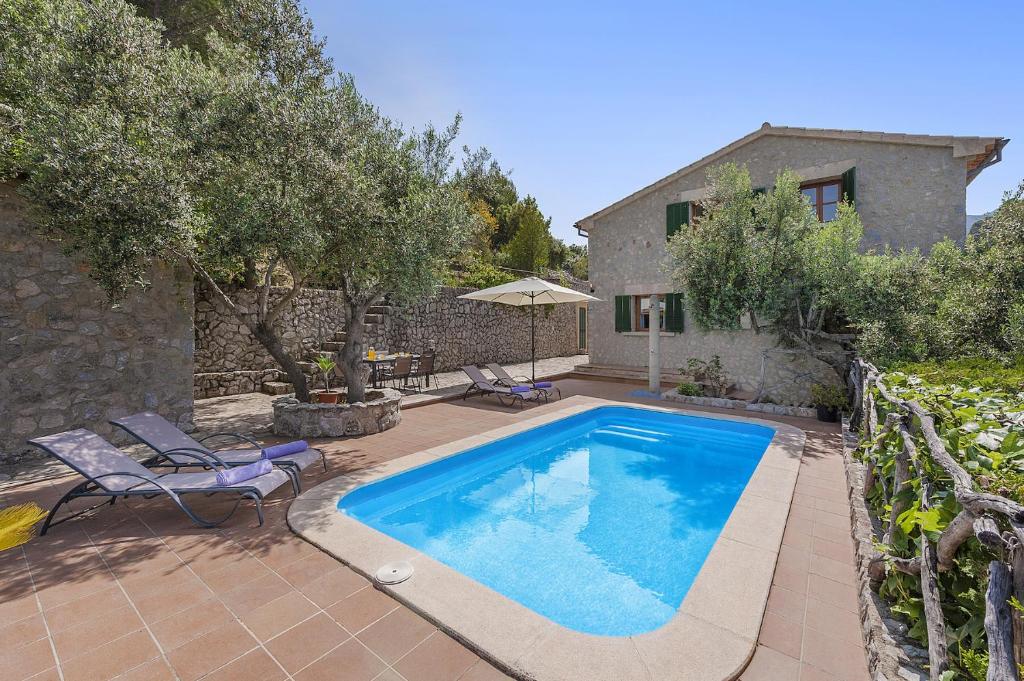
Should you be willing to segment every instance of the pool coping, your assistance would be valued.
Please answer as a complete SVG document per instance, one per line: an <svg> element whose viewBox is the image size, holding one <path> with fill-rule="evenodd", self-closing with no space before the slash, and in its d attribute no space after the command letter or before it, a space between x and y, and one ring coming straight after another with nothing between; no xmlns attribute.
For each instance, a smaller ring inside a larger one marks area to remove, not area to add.
<svg viewBox="0 0 1024 681"><path fill-rule="evenodd" d="M566 398L568 406L512 424L395 459L381 465L334 478L303 493L291 504L286 518L293 531L370 579L383 564L402 559L414 565L414 575L402 584L375 586L414 610L506 673L528 681L708 681L737 679L753 655L769 592L803 452L806 433L795 426L759 418L584 397ZM355 488L496 440L600 406L620 406L765 425L776 432L675 616L658 630L628 637L599 636L568 629L418 551L336 510L339 499Z"/></svg>

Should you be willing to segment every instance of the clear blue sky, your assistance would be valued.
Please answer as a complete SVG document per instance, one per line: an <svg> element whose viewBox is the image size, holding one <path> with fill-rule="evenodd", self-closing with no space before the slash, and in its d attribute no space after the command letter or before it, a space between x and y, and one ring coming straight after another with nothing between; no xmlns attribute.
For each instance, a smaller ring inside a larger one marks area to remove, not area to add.
<svg viewBox="0 0 1024 681"><path fill-rule="evenodd" d="M462 143L488 147L524 193L535 195L558 237L577 242L573 222L757 128L764 120L776 125L846 128L929 134L994 135L1012 138L1001 163L984 171L968 188L968 214L990 211L1024 176L1024 1L980 2L704 2L410 2L303 0L338 69L354 74L359 89L387 115L415 128L430 120L441 125L461 111L465 118Z"/></svg>

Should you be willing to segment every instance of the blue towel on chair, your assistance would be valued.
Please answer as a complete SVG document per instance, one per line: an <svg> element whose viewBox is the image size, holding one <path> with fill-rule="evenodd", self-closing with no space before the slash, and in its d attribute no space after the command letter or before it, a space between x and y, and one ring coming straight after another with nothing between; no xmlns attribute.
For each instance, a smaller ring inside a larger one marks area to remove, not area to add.
<svg viewBox="0 0 1024 681"><path fill-rule="evenodd" d="M304 440L300 440L266 447L262 450L262 459L272 459L302 452L309 448L308 443Z"/></svg>
<svg viewBox="0 0 1024 681"><path fill-rule="evenodd" d="M250 479L269 473L273 470L273 465L267 459L262 459L251 464L229 468L218 472L216 478L218 485L226 487L238 484Z"/></svg>
<svg viewBox="0 0 1024 681"><path fill-rule="evenodd" d="M534 387L539 388L548 388L552 387L552 383L549 381L539 381L541 382L536 382L534 383Z"/></svg>
<svg viewBox="0 0 1024 681"><path fill-rule="evenodd" d="M514 386L510 388L510 392L517 393L527 393L531 391L531 388L527 386Z"/></svg>

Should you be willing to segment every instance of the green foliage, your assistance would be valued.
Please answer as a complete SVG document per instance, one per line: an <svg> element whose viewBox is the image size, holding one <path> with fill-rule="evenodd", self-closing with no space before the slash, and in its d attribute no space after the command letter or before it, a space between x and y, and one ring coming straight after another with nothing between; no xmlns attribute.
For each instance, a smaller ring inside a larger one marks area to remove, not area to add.
<svg viewBox="0 0 1024 681"><path fill-rule="evenodd" d="M724 397L728 389L729 381L723 369L719 355L713 355L710 360L704 360L697 358L688 358L686 368L680 370L680 373L688 374L698 381L704 381L710 397Z"/></svg>
<svg viewBox="0 0 1024 681"><path fill-rule="evenodd" d="M325 388L325 390L330 391L330 378L337 365L329 355L325 354L319 354L315 361L323 376Z"/></svg>
<svg viewBox="0 0 1024 681"><path fill-rule="evenodd" d="M140 16L160 21L163 35L173 46L187 46L202 53L207 49L206 36L212 30L223 31L225 17L230 10L238 5L237 0L175 0L171 3L164 0L127 0L130 4L135 5Z"/></svg>
<svg viewBox="0 0 1024 681"><path fill-rule="evenodd" d="M848 407L848 401L845 389L841 386L834 384L819 384L811 385L811 393L813 404L820 407L827 408L835 408L839 409Z"/></svg>
<svg viewBox="0 0 1024 681"><path fill-rule="evenodd" d="M928 384L946 386L957 385L967 387L975 386L985 389L995 389L1013 392L1024 390L1024 358L1019 358L1011 363L1004 363L993 359L977 358L895 363L890 367L891 371L917 376Z"/></svg>
<svg viewBox="0 0 1024 681"><path fill-rule="evenodd" d="M747 168L729 162L709 169L702 216L670 238L668 271L678 289L687 291L687 304L696 323L704 329L740 329L745 318L756 332L769 328L787 342L830 364L841 376L845 371L845 359L832 348L826 332L841 330L842 304L856 275L857 249L863 231L858 217L852 206L841 204L835 221L822 225L799 190L800 178L790 171L780 172L771 191L754 194Z"/></svg>
<svg viewBox="0 0 1024 681"><path fill-rule="evenodd" d="M513 281L517 278L511 273L485 262L474 260L469 262L462 271L448 271L445 276L445 283L450 286L483 289Z"/></svg>
<svg viewBox="0 0 1024 681"><path fill-rule="evenodd" d="M512 205L502 207L498 221L503 220L516 226L512 238L502 252L504 262L509 268L523 272L541 273L548 264L551 240L550 231L550 219L545 219L532 195Z"/></svg>
<svg viewBox="0 0 1024 681"><path fill-rule="evenodd" d="M936 430L953 457L973 476L978 488L1021 502L1024 498L1024 425L1017 416L1024 410L1024 396L1014 384L1013 369L1001 368L1007 378L997 378L980 386L974 378L998 367L984 360L902 365L903 371L888 371L881 380L898 399L917 401L936 417ZM939 573L939 585L952 657L967 678L984 679L987 662L984 619L987 566L994 554L972 537L958 549L952 569ZM932 494L925 509L920 479L915 478L899 498L908 505L897 518L896 531L885 549L894 555L908 557L919 555L923 535L934 542L961 509L953 493L951 481L929 456L922 455L919 460L932 482ZM923 644L927 643L918 578L890 569L881 586L880 594L890 601L893 612L904 618L910 626L910 634ZM880 443L875 464L876 478L892 489L895 455L903 445L899 436L893 433ZM873 511L886 527L892 510L878 483L866 496ZM920 435L915 435L919 452L929 451ZM861 444L865 450L871 443Z"/></svg>
<svg viewBox="0 0 1024 681"><path fill-rule="evenodd" d="M700 385L692 382L680 382L678 385L676 390L678 394L686 396L703 396L703 390Z"/></svg>

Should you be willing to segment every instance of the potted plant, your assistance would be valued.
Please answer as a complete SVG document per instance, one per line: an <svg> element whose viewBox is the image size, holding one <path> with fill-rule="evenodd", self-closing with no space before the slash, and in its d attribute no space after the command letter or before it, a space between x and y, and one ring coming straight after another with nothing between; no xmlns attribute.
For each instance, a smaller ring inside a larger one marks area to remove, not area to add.
<svg viewBox="0 0 1024 681"><path fill-rule="evenodd" d="M320 403L335 404L339 401L340 393L337 391L332 391L329 384L330 376L337 364L327 354L321 354L316 359L316 364L323 374L325 390L317 393L317 401Z"/></svg>
<svg viewBox="0 0 1024 681"><path fill-rule="evenodd" d="M812 397L816 410L818 420L824 422L837 422L840 410L848 405L846 391L840 386L832 384L814 384L811 388Z"/></svg>

